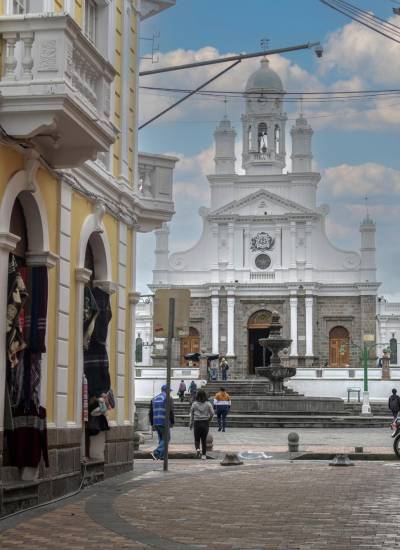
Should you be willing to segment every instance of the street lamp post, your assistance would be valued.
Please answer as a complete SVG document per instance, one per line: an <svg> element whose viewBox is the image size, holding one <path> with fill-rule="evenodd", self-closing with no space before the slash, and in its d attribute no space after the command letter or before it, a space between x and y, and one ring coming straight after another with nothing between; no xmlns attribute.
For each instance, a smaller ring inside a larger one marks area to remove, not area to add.
<svg viewBox="0 0 400 550"><path fill-rule="evenodd" d="M375 338L374 335L364 335L363 340L363 346L362 348L353 342L351 343L361 351L361 356L363 368L363 398L362 405L361 414L367 416L371 416L372 414L370 403L369 395L368 376L368 366L369 354L370 350L378 346L386 346L387 344L374 342ZM368 345L368 342L372 342L372 343Z"/></svg>

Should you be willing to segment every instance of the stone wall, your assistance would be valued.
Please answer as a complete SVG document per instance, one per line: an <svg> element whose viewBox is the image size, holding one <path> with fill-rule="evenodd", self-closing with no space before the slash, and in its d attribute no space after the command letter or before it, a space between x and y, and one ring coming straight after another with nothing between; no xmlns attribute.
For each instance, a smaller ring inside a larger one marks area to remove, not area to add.
<svg viewBox="0 0 400 550"><path fill-rule="evenodd" d="M320 364L323 365L329 361L329 334L332 329L337 326L342 326L348 330L350 338L355 345L350 345L350 366L354 367L358 366L360 359L360 353L357 347L362 345L361 299L360 297L319 297L316 298L315 308L316 316L316 329L314 337L314 353L319 359Z"/></svg>
<svg viewBox="0 0 400 550"><path fill-rule="evenodd" d="M45 467L43 461L39 464L38 479L24 482L20 480L20 472L16 467L2 466L0 470L0 516L12 513L15 511L40 504L70 493L77 491L84 475L88 484L131 470L133 466L133 426L121 426L112 428L107 433L104 454L104 460L94 460L84 464L81 463L81 452L82 430L69 428L64 429L48 428L48 441L49 468ZM3 446L3 433L0 431L0 446Z"/></svg>

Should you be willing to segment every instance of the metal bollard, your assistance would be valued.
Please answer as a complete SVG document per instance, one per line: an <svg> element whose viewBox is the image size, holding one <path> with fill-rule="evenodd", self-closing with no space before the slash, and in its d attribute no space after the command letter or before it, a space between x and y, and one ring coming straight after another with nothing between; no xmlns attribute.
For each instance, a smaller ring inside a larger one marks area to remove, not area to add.
<svg viewBox="0 0 400 550"><path fill-rule="evenodd" d="M299 450L299 435L294 432L290 432L288 436L288 448L289 452L298 452Z"/></svg>

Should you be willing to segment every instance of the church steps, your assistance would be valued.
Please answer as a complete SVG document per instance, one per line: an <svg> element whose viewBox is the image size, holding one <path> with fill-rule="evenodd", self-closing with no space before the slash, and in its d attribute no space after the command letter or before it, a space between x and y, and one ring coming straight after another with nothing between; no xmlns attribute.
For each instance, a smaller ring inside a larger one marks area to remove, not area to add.
<svg viewBox="0 0 400 550"><path fill-rule="evenodd" d="M369 417L357 416L341 416L293 415L242 415L230 414L227 418L227 429L232 428L363 428L370 427L389 428L390 424L391 418L387 416L373 416ZM188 415L183 415L177 414L175 417L175 426L188 426ZM214 418L210 425L215 428L217 424Z"/></svg>

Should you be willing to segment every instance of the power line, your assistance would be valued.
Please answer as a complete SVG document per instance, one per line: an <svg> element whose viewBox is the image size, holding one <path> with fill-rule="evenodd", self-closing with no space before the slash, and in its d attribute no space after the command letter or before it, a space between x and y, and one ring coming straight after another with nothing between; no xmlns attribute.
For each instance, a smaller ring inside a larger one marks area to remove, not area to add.
<svg viewBox="0 0 400 550"><path fill-rule="evenodd" d="M320 2L355 21L385 37L390 39L400 44L400 28L395 25L376 16L370 13L360 9L343 0L319 0Z"/></svg>

